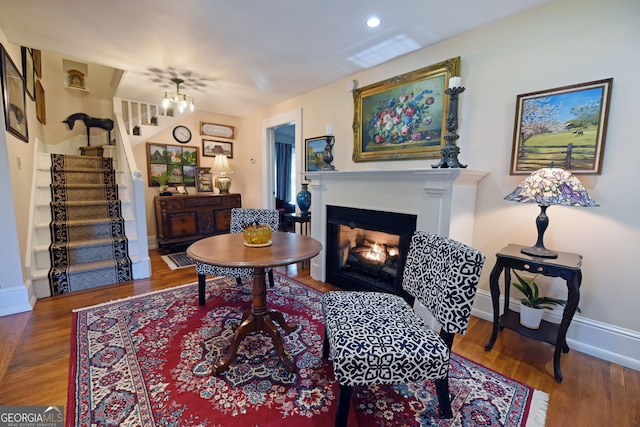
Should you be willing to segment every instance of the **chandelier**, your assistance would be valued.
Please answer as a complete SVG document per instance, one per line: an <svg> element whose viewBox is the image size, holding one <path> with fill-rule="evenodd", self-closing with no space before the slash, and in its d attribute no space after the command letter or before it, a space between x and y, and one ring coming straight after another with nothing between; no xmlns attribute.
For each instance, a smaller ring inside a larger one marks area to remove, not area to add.
<svg viewBox="0 0 640 427"><path fill-rule="evenodd" d="M164 92L164 98L162 102L162 107L166 110L169 106L172 103L176 104L178 109L181 114L188 106L193 113L195 106L195 102L193 97L180 93L179 88L180 84L184 83L184 80L179 78L173 78L170 80L176 84L176 92Z"/></svg>

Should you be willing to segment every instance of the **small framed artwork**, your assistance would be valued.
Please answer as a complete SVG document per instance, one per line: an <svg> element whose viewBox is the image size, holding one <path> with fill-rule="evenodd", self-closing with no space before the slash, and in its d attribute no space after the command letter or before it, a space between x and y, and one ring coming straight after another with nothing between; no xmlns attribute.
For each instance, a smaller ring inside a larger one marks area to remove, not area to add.
<svg viewBox="0 0 640 427"><path fill-rule="evenodd" d="M199 165L199 151L198 147L163 144L147 142L148 186L158 186L159 182L157 178L162 175L166 175L168 179L167 183L172 185L195 186L196 167Z"/></svg>
<svg viewBox="0 0 640 427"><path fill-rule="evenodd" d="M552 165L583 174L600 174L606 133L612 78L523 94L517 96L510 174L528 174L540 168Z"/></svg>
<svg viewBox="0 0 640 427"><path fill-rule="evenodd" d="M32 51L29 47L21 47L22 57L22 62L23 72L25 83L26 92L31 100L35 100L35 75L33 57Z"/></svg>
<svg viewBox="0 0 640 427"><path fill-rule="evenodd" d="M316 171L323 170L325 150L330 144L333 138L332 136L321 136L319 137L305 139L305 171Z"/></svg>
<svg viewBox="0 0 640 427"><path fill-rule="evenodd" d="M208 136L219 137L229 139L234 139L235 134L235 130L234 126L204 122L200 122L200 134Z"/></svg>
<svg viewBox="0 0 640 427"><path fill-rule="evenodd" d="M34 71L38 78L42 78L42 68L41 63L42 65L41 56L41 51L37 49L32 49L32 53L34 65Z"/></svg>
<svg viewBox="0 0 640 427"><path fill-rule="evenodd" d="M175 191L177 194L184 195L188 195L188 192L185 186L181 184L174 184Z"/></svg>
<svg viewBox="0 0 640 427"><path fill-rule="evenodd" d="M213 183L212 176L208 167L204 168L198 167L196 170L195 177L196 185L196 189L198 193L207 192L213 192Z"/></svg>
<svg viewBox="0 0 640 427"><path fill-rule="evenodd" d="M217 155L222 154L226 155L229 159L233 159L233 143L226 141L214 140L202 139L203 149L203 156L211 157L215 157Z"/></svg>
<svg viewBox="0 0 640 427"><path fill-rule="evenodd" d="M38 120L44 125L46 125L46 109L45 96L45 92L40 80L37 80L35 84L35 93L36 115Z"/></svg>
<svg viewBox="0 0 640 427"><path fill-rule="evenodd" d="M24 80L18 69L7 52L1 44L0 46L1 77L4 102L5 123L7 131L24 142L28 142L28 132L26 112L26 101Z"/></svg>
<svg viewBox="0 0 640 427"><path fill-rule="evenodd" d="M450 77L459 76L460 64L460 56L442 62L354 90L354 141L353 162L388 160L417 159L440 157L441 148L445 145L446 124L450 97L445 94Z"/></svg>

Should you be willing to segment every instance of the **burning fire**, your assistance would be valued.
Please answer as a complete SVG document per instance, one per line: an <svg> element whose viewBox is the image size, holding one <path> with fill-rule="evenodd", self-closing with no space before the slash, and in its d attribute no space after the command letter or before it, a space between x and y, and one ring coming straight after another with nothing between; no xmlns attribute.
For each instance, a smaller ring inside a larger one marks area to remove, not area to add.
<svg viewBox="0 0 640 427"><path fill-rule="evenodd" d="M383 262L385 261L387 255L385 250L383 246L375 243L367 253L366 251L363 255L365 258L372 261ZM396 252L397 254L397 247Z"/></svg>

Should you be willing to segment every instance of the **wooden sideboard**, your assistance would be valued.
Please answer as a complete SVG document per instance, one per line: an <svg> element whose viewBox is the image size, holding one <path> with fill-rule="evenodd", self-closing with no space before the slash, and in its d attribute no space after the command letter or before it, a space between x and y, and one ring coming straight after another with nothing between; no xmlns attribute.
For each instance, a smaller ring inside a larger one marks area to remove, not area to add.
<svg viewBox="0 0 640 427"><path fill-rule="evenodd" d="M191 243L205 237L229 232L230 226L231 208L241 207L241 194L218 194L216 195L187 195L155 196L154 200L157 231L157 240L160 248L172 245Z"/></svg>

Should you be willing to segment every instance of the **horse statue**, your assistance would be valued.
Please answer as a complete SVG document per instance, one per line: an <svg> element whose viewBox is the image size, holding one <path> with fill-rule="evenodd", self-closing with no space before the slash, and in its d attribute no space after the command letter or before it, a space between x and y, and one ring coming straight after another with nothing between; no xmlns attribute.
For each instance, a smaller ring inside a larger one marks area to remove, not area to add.
<svg viewBox="0 0 640 427"><path fill-rule="evenodd" d="M84 113L74 113L62 122L67 124L70 130L72 130L76 121L79 120L83 121L87 129L87 146L90 147L90 128L95 127L103 129L108 131L108 140L110 144L111 138L111 130L113 129L114 123L112 119L104 118L99 118L91 117Z"/></svg>

